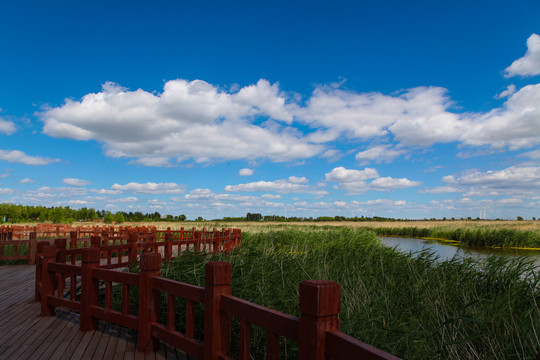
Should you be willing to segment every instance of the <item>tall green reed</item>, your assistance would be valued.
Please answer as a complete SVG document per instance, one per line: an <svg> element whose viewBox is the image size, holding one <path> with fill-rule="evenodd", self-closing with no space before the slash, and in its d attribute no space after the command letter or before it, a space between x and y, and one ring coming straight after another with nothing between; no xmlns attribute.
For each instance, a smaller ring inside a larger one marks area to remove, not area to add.
<svg viewBox="0 0 540 360"><path fill-rule="evenodd" d="M298 315L298 283L304 280L322 278L339 282L342 287L341 331L405 359L487 359L531 359L540 348L540 294L539 277L532 264L522 259L510 260L494 256L485 260L457 259L441 262L432 252L424 251L413 256L402 254L383 246L373 232L360 229L344 228L313 229L309 227L262 233L243 233L242 249L233 253L216 255L197 253L187 253L164 266L163 276L186 282L204 286L204 264L208 261L230 261L233 267L233 295L282 312ZM264 333L255 331L252 343L255 358L262 358L264 353ZM296 344L281 344L288 357L294 358Z"/></svg>

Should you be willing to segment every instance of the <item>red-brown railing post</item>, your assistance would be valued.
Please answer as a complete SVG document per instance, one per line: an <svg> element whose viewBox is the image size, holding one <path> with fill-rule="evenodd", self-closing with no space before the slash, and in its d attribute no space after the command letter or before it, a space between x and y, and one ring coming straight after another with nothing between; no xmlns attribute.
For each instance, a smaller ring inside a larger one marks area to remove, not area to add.
<svg viewBox="0 0 540 360"><path fill-rule="evenodd" d="M35 232L31 232L30 234L29 241L29 265L34 265L36 262L37 241L37 237Z"/></svg>
<svg viewBox="0 0 540 360"><path fill-rule="evenodd" d="M44 248L44 256L43 260L41 273L42 277L41 286L41 316L51 316L54 312L54 306L50 306L48 303L48 296L54 294L55 288L55 278L54 274L50 274L48 270L48 262L54 262L56 258L56 245L46 245Z"/></svg>
<svg viewBox="0 0 540 360"><path fill-rule="evenodd" d="M42 272L42 268L43 264L40 260L42 256L44 258L45 246L49 245L48 241L41 241L37 243L36 268L35 276L36 274L35 289L35 300L36 302L40 301L41 297Z"/></svg>
<svg viewBox="0 0 540 360"><path fill-rule="evenodd" d="M100 236L91 236L90 240L91 246L91 247L100 248L101 248L102 242L102 237Z"/></svg>
<svg viewBox="0 0 540 360"><path fill-rule="evenodd" d="M161 260L161 256L158 252L148 253L141 254L140 262L139 293L139 306L138 329L138 350L142 352L157 350L159 343L158 341L152 341L152 323L157 321L159 314L159 302L160 296L159 292L153 292L152 285L153 278L160 276Z"/></svg>
<svg viewBox="0 0 540 360"><path fill-rule="evenodd" d="M54 244L55 244L58 251L57 252L57 256L56 261L60 263L66 263L66 255L65 251L67 247L67 239L63 238L58 238L54 240Z"/></svg>
<svg viewBox="0 0 540 360"><path fill-rule="evenodd" d="M340 325L338 317L340 310L340 285L336 282L325 280L311 280L300 283L299 304L301 315L299 322L299 346L298 359L303 360L325 360L325 336L327 331L335 330L339 330Z"/></svg>
<svg viewBox="0 0 540 360"><path fill-rule="evenodd" d="M221 252L221 247L220 243L221 239L219 231L215 228L214 229L212 241L212 247L211 251L214 253L218 253Z"/></svg>
<svg viewBox="0 0 540 360"><path fill-rule="evenodd" d="M231 324L230 315L221 312L221 295L231 295L232 271L232 264L224 262L210 262L206 264L206 283L204 305L204 341L203 360L214 360L218 359L220 354L229 354L230 340L230 330Z"/></svg>
<svg viewBox="0 0 540 360"><path fill-rule="evenodd" d="M165 239L164 237L165 244L164 255L165 259L168 259L172 257L172 233L170 232L170 228L168 228L168 230L165 234Z"/></svg>
<svg viewBox="0 0 540 360"><path fill-rule="evenodd" d="M91 317L91 307L94 305L98 306L99 281L92 278L92 269L100 266L100 250L92 247L90 248L86 248L82 250L81 263L81 300L80 323L80 328L82 331L95 330L98 326L98 320Z"/></svg>
<svg viewBox="0 0 540 360"><path fill-rule="evenodd" d="M137 259L137 241L138 237L133 231L129 231L128 236L129 253L128 256L130 264L133 264Z"/></svg>
<svg viewBox="0 0 540 360"><path fill-rule="evenodd" d="M77 231L70 231L70 249L74 249L77 248L78 244L77 245L78 236L78 232L79 228L77 226Z"/></svg>

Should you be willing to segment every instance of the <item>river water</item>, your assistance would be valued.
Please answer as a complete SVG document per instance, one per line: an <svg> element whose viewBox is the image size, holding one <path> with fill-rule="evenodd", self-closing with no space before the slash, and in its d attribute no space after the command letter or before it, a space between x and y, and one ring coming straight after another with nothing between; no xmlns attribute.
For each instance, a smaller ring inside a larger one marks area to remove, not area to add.
<svg viewBox="0 0 540 360"><path fill-rule="evenodd" d="M442 261L454 258L454 257L461 258L465 257L484 258L494 255L513 257L527 257L534 261L539 271L540 269L540 250L503 249L481 248L458 246L450 243L434 240L419 239L413 238L389 237L380 237L384 245L395 248L399 251L408 253L411 252L417 252L426 249L433 251Z"/></svg>

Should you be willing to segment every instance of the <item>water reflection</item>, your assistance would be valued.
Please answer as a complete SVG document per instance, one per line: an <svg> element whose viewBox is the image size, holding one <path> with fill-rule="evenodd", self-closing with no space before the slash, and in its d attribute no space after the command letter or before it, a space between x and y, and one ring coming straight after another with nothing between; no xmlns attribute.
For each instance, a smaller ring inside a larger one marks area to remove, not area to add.
<svg viewBox="0 0 540 360"><path fill-rule="evenodd" d="M452 244L434 240L419 239L413 238L389 237L381 237L382 243L403 252L417 252L425 249L429 249L437 254L442 261L447 260L455 257L460 258L468 257L481 258L486 258L490 256L497 255L512 257L525 257L529 258L535 262L536 266L540 267L540 251L536 250L504 249L478 248L458 246Z"/></svg>

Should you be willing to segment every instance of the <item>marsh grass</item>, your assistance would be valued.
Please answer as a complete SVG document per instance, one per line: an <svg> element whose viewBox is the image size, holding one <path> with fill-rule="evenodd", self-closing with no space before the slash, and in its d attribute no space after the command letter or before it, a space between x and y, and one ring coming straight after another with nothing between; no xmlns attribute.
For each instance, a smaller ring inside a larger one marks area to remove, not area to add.
<svg viewBox="0 0 540 360"><path fill-rule="evenodd" d="M15 249L14 245L6 245L0 244L2 247L2 255L6 256L21 255L28 255L29 251L29 244L19 244L17 247L17 254L14 253ZM28 259L17 259L13 260L1 260L0 265L13 265L28 264Z"/></svg>
<svg viewBox="0 0 540 360"><path fill-rule="evenodd" d="M523 259L511 260L495 256L486 260L456 259L442 262L430 251L419 252L413 257L382 246L374 233L363 229L327 227L304 227L284 230L261 232L244 232L242 248L230 255L211 255L199 253L187 253L163 266L162 276L204 287L204 264L208 261L227 261L233 264L233 295L273 309L298 316L298 283L304 280L323 278L339 282L342 287L341 329L345 333L405 359L532 359L540 348L540 293L539 278L532 265ZM265 345L263 332L255 331L252 341L253 358L263 358ZM283 354L295 359L296 344L282 341Z"/></svg>

